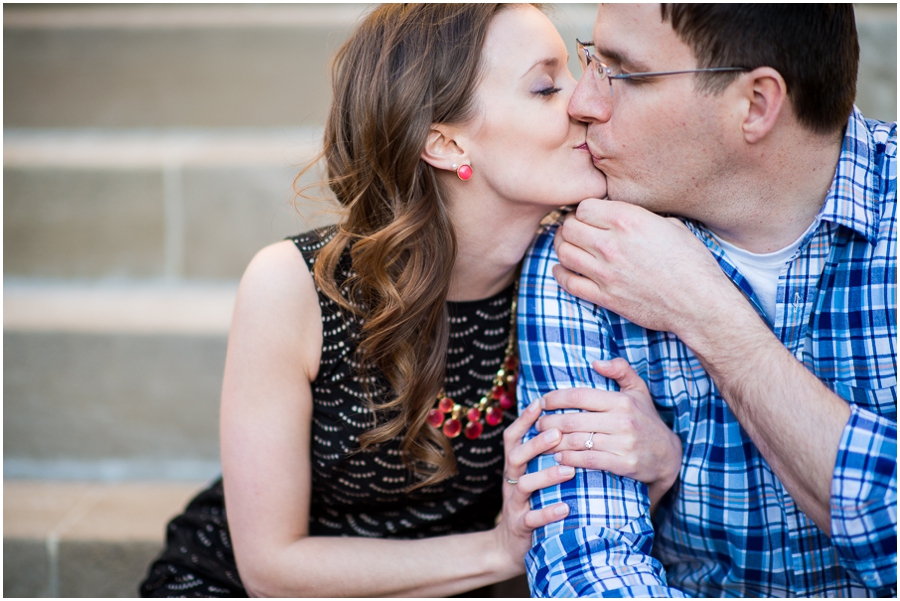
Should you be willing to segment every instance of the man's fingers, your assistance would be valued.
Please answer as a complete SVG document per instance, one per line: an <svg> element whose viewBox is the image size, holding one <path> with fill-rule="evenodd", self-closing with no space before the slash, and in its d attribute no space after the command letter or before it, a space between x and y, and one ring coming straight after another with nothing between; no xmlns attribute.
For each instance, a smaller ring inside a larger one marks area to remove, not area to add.
<svg viewBox="0 0 900 601"><path fill-rule="evenodd" d="M597 228L604 229L610 229L610 218L620 211L622 203L614 201L591 198L583 201L577 206L574 215L579 221Z"/></svg>
<svg viewBox="0 0 900 601"><path fill-rule="evenodd" d="M553 275L560 287L570 294L602 306L602 292L598 285L593 281L577 274L558 264L553 266Z"/></svg>

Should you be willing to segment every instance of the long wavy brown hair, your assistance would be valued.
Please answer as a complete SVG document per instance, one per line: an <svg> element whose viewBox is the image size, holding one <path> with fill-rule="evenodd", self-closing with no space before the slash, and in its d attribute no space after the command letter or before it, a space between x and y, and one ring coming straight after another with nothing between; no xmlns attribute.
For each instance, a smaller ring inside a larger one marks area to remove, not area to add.
<svg viewBox="0 0 900 601"><path fill-rule="evenodd" d="M361 327L357 358L363 369L383 372L391 389L381 404L372 400L375 416L388 416L360 437L361 450L370 449L405 432L400 446L404 462L416 477L410 490L437 483L456 473L456 461L449 440L425 422L444 383L449 324L445 305L457 249L444 189L433 168L420 158L432 124L464 123L475 115L474 93L482 73L481 49L492 18L509 4L387 4L371 12L336 54L333 69L333 103L325 126L324 147L327 183L344 209L335 237L318 252L313 277L323 292L360 320ZM336 278L340 257L349 245L354 275L340 283Z"/></svg>

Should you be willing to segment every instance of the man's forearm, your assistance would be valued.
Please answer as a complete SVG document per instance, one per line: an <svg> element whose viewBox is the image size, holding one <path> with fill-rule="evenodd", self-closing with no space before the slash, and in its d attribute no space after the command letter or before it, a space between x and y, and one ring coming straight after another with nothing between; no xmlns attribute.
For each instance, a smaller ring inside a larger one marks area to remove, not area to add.
<svg viewBox="0 0 900 601"><path fill-rule="evenodd" d="M832 392L787 350L749 306L744 306L723 315L722 322L707 321L679 335L697 355L716 384L735 416L803 512L824 532L830 535L830 503L832 478L841 435L850 415L849 404Z"/></svg>

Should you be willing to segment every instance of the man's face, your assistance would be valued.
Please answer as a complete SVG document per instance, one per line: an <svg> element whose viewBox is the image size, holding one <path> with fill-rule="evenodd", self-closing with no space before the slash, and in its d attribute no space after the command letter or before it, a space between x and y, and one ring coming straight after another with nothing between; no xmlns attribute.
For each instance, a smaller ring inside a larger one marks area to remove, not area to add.
<svg viewBox="0 0 900 601"><path fill-rule="evenodd" d="M693 73L643 79L599 80L592 74L593 64L581 77L569 105L570 115L589 124L587 140L595 166L607 175L609 199L629 202L657 212L678 214L703 220L717 175L728 169L729 153L721 140L727 121L721 98L696 91ZM589 48L614 74L691 69L698 68L690 48L677 37L669 22L662 22L659 5L600 4L593 31L594 48Z"/></svg>

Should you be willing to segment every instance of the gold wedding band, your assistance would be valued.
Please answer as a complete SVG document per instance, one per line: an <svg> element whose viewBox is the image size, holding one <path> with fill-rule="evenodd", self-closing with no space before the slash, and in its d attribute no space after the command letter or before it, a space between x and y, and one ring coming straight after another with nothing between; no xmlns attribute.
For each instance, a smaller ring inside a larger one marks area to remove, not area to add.
<svg viewBox="0 0 900 601"><path fill-rule="evenodd" d="M518 481L517 479L512 479L506 478L506 481L508 484L515 485L519 482Z"/></svg>

